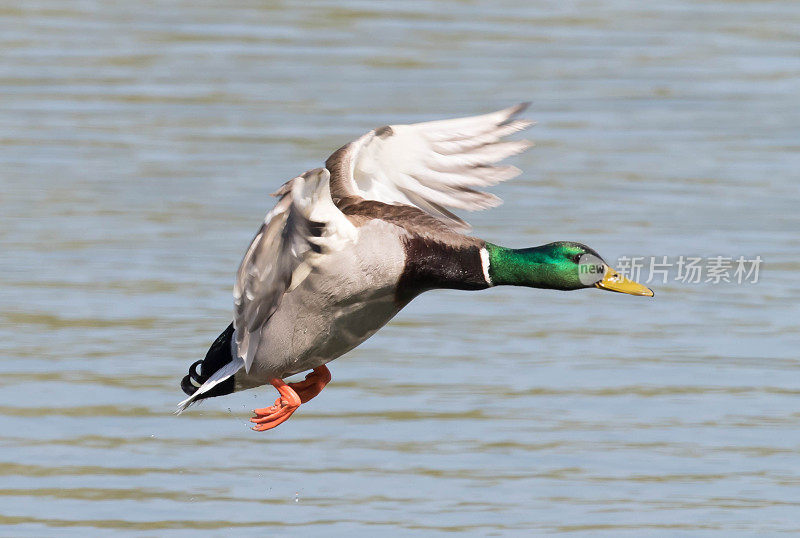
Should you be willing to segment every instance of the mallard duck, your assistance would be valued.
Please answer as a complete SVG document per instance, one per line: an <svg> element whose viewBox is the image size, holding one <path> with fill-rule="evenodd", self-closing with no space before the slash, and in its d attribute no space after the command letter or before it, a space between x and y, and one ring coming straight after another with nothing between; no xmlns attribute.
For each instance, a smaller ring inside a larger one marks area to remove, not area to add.
<svg viewBox="0 0 800 538"><path fill-rule="evenodd" d="M486 115L406 125L385 126L372 130L333 153L322 168L313 169L285 183L274 195L278 200L253 239L239 267L235 280L233 321L212 344L205 358L192 364L180 387L190 396L178 404L178 413L199 400L270 384L280 393L272 406L254 410L254 430L266 431L286 421L302 404L317 396L332 378L326 364L358 346L388 322L419 293L437 288L480 290L500 285L567 290L594 288L652 297L653 291L622 276L603 261L597 252L581 243L562 241L525 249L504 248L467 234L469 226L450 210L482 210L499 204L499 198L480 189L519 175L520 169L495 164L530 147L529 141L502 141L507 136L533 124L517 117L527 106L523 104ZM310 370L304 381L286 383L284 378Z"/></svg>

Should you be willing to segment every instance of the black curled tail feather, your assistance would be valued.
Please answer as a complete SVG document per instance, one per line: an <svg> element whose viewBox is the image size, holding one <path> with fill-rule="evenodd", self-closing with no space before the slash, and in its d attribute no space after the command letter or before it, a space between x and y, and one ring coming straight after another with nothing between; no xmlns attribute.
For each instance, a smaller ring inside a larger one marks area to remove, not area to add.
<svg viewBox="0 0 800 538"><path fill-rule="evenodd" d="M203 360L199 360L191 365L189 368L189 374L181 380L181 388L185 394L190 396L196 392L205 381L197 367L202 364Z"/></svg>
<svg viewBox="0 0 800 538"><path fill-rule="evenodd" d="M181 388L186 395L192 395L216 372L232 360L231 351L231 342L234 331L232 322L217 338L210 347L205 358L192 364L189 369L189 373L181 381ZM234 389L234 379L233 376L221 382L206 392L197 396L196 400L233 393Z"/></svg>

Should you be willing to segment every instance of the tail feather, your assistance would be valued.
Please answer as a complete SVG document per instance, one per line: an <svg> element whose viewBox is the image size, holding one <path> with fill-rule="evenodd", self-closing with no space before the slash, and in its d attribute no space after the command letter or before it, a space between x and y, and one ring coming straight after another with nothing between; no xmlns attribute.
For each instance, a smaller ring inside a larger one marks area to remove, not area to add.
<svg viewBox="0 0 800 538"><path fill-rule="evenodd" d="M178 404L176 415L180 413L192 404L201 399L228 394L234 391L233 375L244 366L244 361L232 354L232 343L234 332L233 324L230 324L211 345L204 359L193 364L189 369L189 374L182 379L181 388L189 397Z"/></svg>
<svg viewBox="0 0 800 538"><path fill-rule="evenodd" d="M229 379L244 366L244 360L238 357L215 372L192 394L187 398L180 402L177 407L176 414L179 414L198 400L210 396L209 392L221 383Z"/></svg>

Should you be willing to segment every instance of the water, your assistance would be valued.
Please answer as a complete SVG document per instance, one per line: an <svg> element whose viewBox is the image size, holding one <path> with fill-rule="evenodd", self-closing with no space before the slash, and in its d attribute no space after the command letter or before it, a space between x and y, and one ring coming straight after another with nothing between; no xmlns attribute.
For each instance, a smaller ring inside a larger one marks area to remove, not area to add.
<svg viewBox="0 0 800 538"><path fill-rule="evenodd" d="M793 2L503 2L424 1L398 3L338 2L8 2L0 3L0 242L0 497L0 535L17 536L119 534L173 536L233 529L237 535L390 535L395 536L573 534L608 535L750 535L800 530L800 369L798 320L800 120L800 6ZM248 429L249 410L273 402L273 391L261 389L220 398L175 418L179 379L230 320L232 275L278 184L320 163L336 148L374 126L483 112L530 99L536 147L514 161L526 173L495 190L507 204L470 217L478 236L516 248L564 239L586 242L610 260L634 255L763 257L758 284L653 283L655 300L590 291L567 293L506 288L477 293L436 291L418 298L373 339L331 365L334 380L323 393L277 430L257 434Z"/></svg>

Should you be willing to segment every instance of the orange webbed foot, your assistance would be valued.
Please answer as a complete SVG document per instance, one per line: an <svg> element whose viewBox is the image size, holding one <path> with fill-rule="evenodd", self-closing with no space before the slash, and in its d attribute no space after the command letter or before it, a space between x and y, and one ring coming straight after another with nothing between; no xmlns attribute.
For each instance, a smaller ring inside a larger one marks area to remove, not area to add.
<svg viewBox="0 0 800 538"><path fill-rule="evenodd" d="M265 408L255 409L253 414L256 415L249 420L256 424L252 429L256 431L265 431L274 428L287 420L296 410L302 402L297 393L290 387L280 379L272 379L271 384L279 390L280 395L276 400L273 406Z"/></svg>
<svg viewBox="0 0 800 538"><path fill-rule="evenodd" d="M249 420L256 425L251 429L257 431L265 431L276 427L290 418L300 405L310 400L320 393L323 388L331 381L330 371L324 365L314 369L303 381L288 384L277 378L269 381L280 393L273 406L254 410L254 416Z"/></svg>

